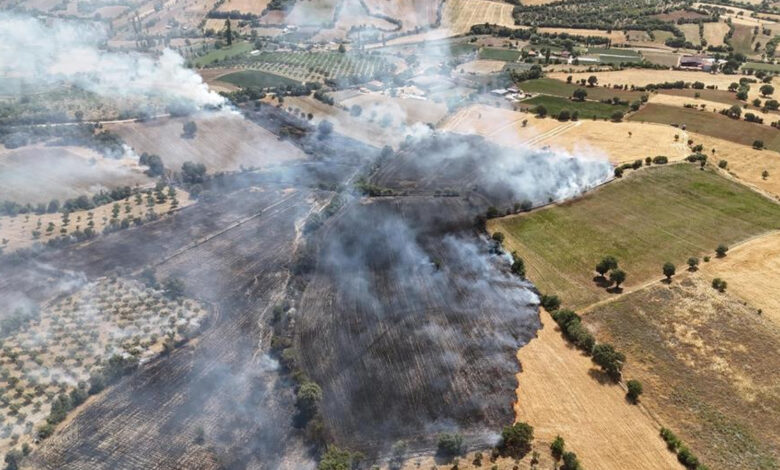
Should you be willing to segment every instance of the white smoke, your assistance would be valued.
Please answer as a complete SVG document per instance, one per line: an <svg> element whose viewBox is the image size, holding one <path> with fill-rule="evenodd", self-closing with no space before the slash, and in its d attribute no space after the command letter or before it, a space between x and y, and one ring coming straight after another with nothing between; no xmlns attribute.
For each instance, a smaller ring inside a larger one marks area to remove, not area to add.
<svg viewBox="0 0 780 470"><path fill-rule="evenodd" d="M61 83L68 83L107 98L146 98L186 104L199 108L222 105L226 102L224 98L209 89L198 74L184 66L184 59L173 50L165 49L158 58L138 53L124 53L110 52L100 47L107 39L106 31L93 23L54 19L47 23L32 17L0 12L0 76L10 80L0 80L0 94L19 94L22 90Z"/></svg>

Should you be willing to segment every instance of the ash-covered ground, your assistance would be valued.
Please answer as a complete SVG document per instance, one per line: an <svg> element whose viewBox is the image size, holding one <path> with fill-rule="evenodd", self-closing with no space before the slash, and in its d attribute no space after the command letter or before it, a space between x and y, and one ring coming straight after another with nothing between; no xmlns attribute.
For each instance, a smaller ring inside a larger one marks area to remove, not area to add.
<svg viewBox="0 0 780 470"><path fill-rule="evenodd" d="M573 195L607 178L610 165L563 156L497 148L479 140L449 135L431 135L407 142L399 153L368 147L335 134L325 135L277 110L246 111L247 116L273 132L285 134L310 155L307 161L216 178L209 183L210 197L167 218L83 243L9 260L0 266L0 298L24 296L27 302L43 302L78 286L81 281L111 274L133 277L152 266L161 278L174 275L184 281L186 294L212 305L211 321L197 339L144 367L86 405L28 458L31 469L310 468L314 463L310 435L296 420L294 379L272 358L272 335L286 336L299 371L322 387L321 415L326 439L377 458L397 440L414 440L417 450L433 450L435 432L459 430L474 444L490 444L492 434L512 420L517 349L530 339L539 326L536 296L531 285L509 272L509 255L497 253L475 224L475 217L494 205L502 210L527 199L536 204ZM290 306L282 329L274 331L273 306L285 303ZM309 228L313 216L320 222ZM385 196L366 196L378 191Z"/></svg>

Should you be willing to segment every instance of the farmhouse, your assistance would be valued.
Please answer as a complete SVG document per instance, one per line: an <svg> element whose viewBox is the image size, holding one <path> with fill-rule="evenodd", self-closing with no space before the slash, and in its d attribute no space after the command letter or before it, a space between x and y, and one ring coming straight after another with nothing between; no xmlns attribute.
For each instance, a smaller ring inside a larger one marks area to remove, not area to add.
<svg viewBox="0 0 780 470"><path fill-rule="evenodd" d="M716 62L714 58L705 56L682 56L680 60L680 67L682 68L698 70L705 71L711 71L713 67Z"/></svg>

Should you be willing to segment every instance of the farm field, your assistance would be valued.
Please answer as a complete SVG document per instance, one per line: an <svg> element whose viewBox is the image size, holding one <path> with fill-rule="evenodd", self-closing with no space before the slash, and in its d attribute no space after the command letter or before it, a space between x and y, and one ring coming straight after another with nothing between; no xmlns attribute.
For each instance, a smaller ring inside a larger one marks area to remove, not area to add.
<svg viewBox="0 0 780 470"><path fill-rule="evenodd" d="M626 112L629 106L621 105L615 105L592 101L575 101L564 98L552 96L541 95L530 99L522 101L519 105L522 110L528 110L533 112L534 108L541 105L545 107L549 115L553 116L558 114L561 110L577 111L579 114L579 119L609 119L616 112Z"/></svg>
<svg viewBox="0 0 780 470"><path fill-rule="evenodd" d="M475 60L459 65L457 69L458 74L459 73L490 74L499 72L504 69L506 62L501 60Z"/></svg>
<svg viewBox="0 0 780 470"><path fill-rule="evenodd" d="M768 194L780 201L780 177L775 176L780 174L780 160L776 153L766 150L757 150L748 145L743 145L705 135L689 132L687 136L697 144L702 144L712 163L716 164L721 160L726 160L728 164L728 173L744 183ZM763 178L761 173L765 170L769 172L769 177ZM711 152L715 149L715 155Z"/></svg>
<svg viewBox="0 0 780 470"><path fill-rule="evenodd" d="M707 85L716 86L718 90L728 90L729 85L733 82L738 82L742 75L710 74L705 72L687 71L633 69L626 69L619 71L606 71L590 73L574 74L562 72L551 73L547 77L563 80L569 75L573 75L574 80L586 79L591 75L596 75L600 86L625 85L638 87L653 84L666 82L681 81L693 83L699 81ZM753 84L749 91L748 102L756 98L760 98L759 88ZM780 88L780 79L774 77L772 83L776 89Z"/></svg>
<svg viewBox="0 0 780 470"><path fill-rule="evenodd" d="M696 46L699 46L701 43L701 39L699 33L699 28L698 24L692 23L686 24L678 25L678 28L684 33L686 41L690 42Z"/></svg>
<svg viewBox="0 0 780 470"><path fill-rule="evenodd" d="M196 58L193 62L196 67L205 67L235 56L242 56L246 54L254 48L253 44L246 42L237 42L230 46L212 50L205 54Z"/></svg>
<svg viewBox="0 0 780 470"><path fill-rule="evenodd" d="M124 158L120 159L106 158L91 149L71 146L57 147L40 144L11 149L0 148L0 187L2 187L2 199L34 203L48 203L53 197L61 200L77 197L83 194L93 194L101 189L137 184L146 185L153 180L144 174L134 158Z"/></svg>
<svg viewBox="0 0 780 470"><path fill-rule="evenodd" d="M718 22L716 23L703 23L704 31L704 38L707 42L708 45L716 46L720 46L724 44L725 35L729 32L729 26L723 22Z"/></svg>
<svg viewBox="0 0 780 470"><path fill-rule="evenodd" d="M513 5L506 3L487 0L446 0L443 11L442 30L446 30L449 35L457 35L469 32L472 25L488 23L509 27L514 27L515 23L512 15Z"/></svg>
<svg viewBox="0 0 780 470"><path fill-rule="evenodd" d="M669 67L676 67L679 63L680 55L678 54L668 52L656 51L643 50L642 53L643 58L649 62L660 65L663 65Z"/></svg>
<svg viewBox="0 0 780 470"><path fill-rule="evenodd" d="M675 141L674 136L680 134L679 130L668 126L646 123L622 122L618 123L584 120L562 132L557 133L534 140L533 146L547 146L564 150L575 155L588 155L607 158L614 163L630 163L638 159L643 159L648 156L665 155L672 161L685 159L690 153L683 137Z"/></svg>
<svg viewBox="0 0 780 470"><path fill-rule="evenodd" d="M736 98L736 94L725 90L718 90L704 89L698 90L689 88L687 89L663 89L657 90L658 94L673 96L677 97L686 98L685 102L689 102L694 103L700 99L706 101L715 102L730 106L736 104L742 105L743 103ZM696 98L695 94L699 94L699 98Z"/></svg>
<svg viewBox="0 0 780 470"><path fill-rule="evenodd" d="M614 469L625 468L625 462L631 462L631 469L683 469L659 435L659 424L639 407L626 402L624 389L602 375L590 359L563 338L559 328L547 312L542 309L540 313L543 327L528 344L519 349L518 356L522 371L518 374L517 401L514 406L517 420L527 422L535 427L535 436L550 443L559 435L563 437L567 447L576 452L587 469Z"/></svg>
<svg viewBox="0 0 780 470"><path fill-rule="evenodd" d="M76 210L69 213L69 223L65 226L62 213L24 214L13 216L0 216L0 238L4 242L0 246L4 253L31 246L36 242L44 243L63 234L63 229L68 233L85 230L90 228L99 234L110 225L119 226L126 218L128 226L134 224L133 220L137 218L142 221L153 220L194 203L185 190L175 189L173 198L169 197L168 187L162 191L163 196L158 200L151 188L145 188L140 197L130 197L115 203L121 207L118 216L113 220L114 203L100 205L91 210ZM38 239L32 232L39 232Z"/></svg>
<svg viewBox="0 0 780 470"><path fill-rule="evenodd" d="M482 48L479 52L479 59L486 60L498 60L508 62L515 62L521 57L521 52L517 50L502 49L496 48Z"/></svg>
<svg viewBox="0 0 780 470"><path fill-rule="evenodd" d="M734 24L734 33L730 42L735 51L750 56L754 55L752 46L753 28L752 26L741 24Z"/></svg>
<svg viewBox="0 0 780 470"><path fill-rule="evenodd" d="M757 313L756 308L731 295L731 278L726 293L720 293L711 287L710 266L705 266L700 273L681 274L669 285L658 282L597 307L585 315L584 321L600 341L608 342L627 355L624 377L639 379L645 391L640 400L663 424L674 432L708 468L715 470L743 469L748 470L776 468L780 441L775 431L780 427L780 396L777 388L776 373L780 355L777 346L780 336L777 323ZM729 259L715 259L709 263L715 266Z"/></svg>
<svg viewBox="0 0 780 470"><path fill-rule="evenodd" d="M766 149L780 151L780 135L775 128L764 125L733 119L711 111L704 111L660 104L651 104L643 107L640 111L630 116L629 120L637 122L652 122L664 124L670 124L686 125L688 131L699 133L745 145L750 147L756 139L763 141Z"/></svg>
<svg viewBox="0 0 780 470"><path fill-rule="evenodd" d="M587 99L601 101L599 100L610 99L617 97L625 101L631 101L638 100L643 96L641 92L622 90L603 87L598 86L594 87L583 86L575 84L570 84L560 80L545 78L522 81L518 86L524 91L531 93L539 93L552 95L566 98L570 98L576 89L585 89L588 94Z"/></svg>
<svg viewBox="0 0 780 470"><path fill-rule="evenodd" d="M356 105L361 107L361 117L374 121L381 121L386 113L392 117L391 124L404 123L409 126L418 123L426 123L436 124L448 114L447 107L444 103L436 103L429 100L423 100L399 97L395 98L378 93L363 93L341 100L337 99L338 103L348 108Z"/></svg>
<svg viewBox="0 0 780 470"><path fill-rule="evenodd" d="M704 105L704 111L707 112L726 110L730 108L732 104L738 103L727 104L722 102L706 100L702 97L698 98L686 98L663 93L658 93L651 96L648 103L666 106L670 106L685 107L685 105L694 105L700 108ZM780 114L769 112L764 112L759 108L753 106L749 106L742 109L743 115L749 112L764 120L764 127L770 123L776 121L780 118ZM739 104L744 107L744 102Z"/></svg>
<svg viewBox="0 0 780 470"><path fill-rule="evenodd" d="M217 11L224 11L228 12L233 11L238 11L242 13L247 13L257 15L259 15L263 12L270 2L270 0L227 0L217 8Z"/></svg>
<svg viewBox="0 0 780 470"><path fill-rule="evenodd" d="M661 265L668 260L682 266L690 256L714 255L714 249L719 243L732 244L763 232L780 228L780 207L754 192L717 174L714 170L700 171L696 165L684 163L640 170L590 193L575 201L517 216L491 220L488 227L491 232L500 231L506 235L505 245L509 251L516 250L525 261L529 279L544 293L559 295L567 306L579 308L613 296L596 284L594 266L604 255L616 256L628 276L624 287L631 289L661 277Z"/></svg>
<svg viewBox="0 0 780 470"><path fill-rule="evenodd" d="M780 232L774 232L750 240L730 248L726 257L702 266L702 275L708 278L720 277L727 280L729 293L739 298L754 308L762 310L760 315L780 326Z"/></svg>
<svg viewBox="0 0 780 470"><path fill-rule="evenodd" d="M142 123L130 123L111 125L112 129L124 139L139 154L143 152L159 155L167 168L178 171L184 162L189 161L205 164L209 172L238 170L242 167L264 167L305 157L303 152L289 142L281 141L274 134L236 114L224 113L198 116L192 117L154 120ZM196 122L197 130L194 138L181 137L183 124L189 120Z"/></svg>
<svg viewBox="0 0 780 470"><path fill-rule="evenodd" d="M381 57L367 54L352 53L344 54L332 52L263 52L257 55L252 56L241 64L247 68L259 70L286 77L301 82L321 81L327 79L356 79L366 81L373 79L376 75L392 73L394 67Z"/></svg>
<svg viewBox="0 0 780 470"><path fill-rule="evenodd" d="M300 85L301 83L295 80L282 76L260 70L242 70L219 76L218 81L224 83L230 84L240 88L256 88L261 89L270 88L285 87L289 85Z"/></svg>
<svg viewBox="0 0 780 470"><path fill-rule="evenodd" d="M161 291L145 287L140 282L111 278L104 278L89 283L73 294L33 312L6 312L7 317L28 315L30 319L3 339L0 355L0 374L2 385L0 392L0 421L4 425L0 431L0 449L5 451L18 443L32 443L34 433L40 424L44 424L55 400L79 388L86 394L90 377L107 368L109 359L115 355L145 362L159 353L165 341L172 347L176 343L197 333L207 313L204 306L189 300L173 301L163 296Z"/></svg>
<svg viewBox="0 0 780 470"><path fill-rule="evenodd" d="M764 71L776 73L780 72L780 64L771 64L756 62L746 62L742 68L743 70Z"/></svg>
<svg viewBox="0 0 780 470"><path fill-rule="evenodd" d="M440 0L408 0L398 1L376 0L366 0L365 3L371 13L384 15L401 21L402 25L401 31L405 32L428 26L435 23Z"/></svg>
<svg viewBox="0 0 780 470"><path fill-rule="evenodd" d="M552 119L538 118L531 114L483 105L474 105L461 109L441 124L440 129L461 134L477 134L488 138L492 141L505 146L527 145L546 136L551 135L566 129L572 123L561 123ZM524 127L522 122L527 121Z"/></svg>

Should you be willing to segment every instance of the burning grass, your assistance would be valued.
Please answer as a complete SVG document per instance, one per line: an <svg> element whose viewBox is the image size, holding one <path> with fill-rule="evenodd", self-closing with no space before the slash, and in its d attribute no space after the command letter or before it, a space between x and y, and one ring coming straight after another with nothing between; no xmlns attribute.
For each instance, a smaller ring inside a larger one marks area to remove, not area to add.
<svg viewBox="0 0 780 470"><path fill-rule="evenodd" d="M594 266L603 255L617 256L628 275L627 288L661 277L661 265L668 260L681 265L691 256L710 255L719 243L731 244L768 230L780 228L780 207L737 183L721 177L713 170L701 171L691 164L675 164L668 167L645 169L601 188L574 202L548 208L524 215L492 220L489 225L490 232L500 231L506 234L506 248L517 251L525 260L529 277L542 292L559 294L568 306L581 307L611 296L594 281Z"/></svg>

